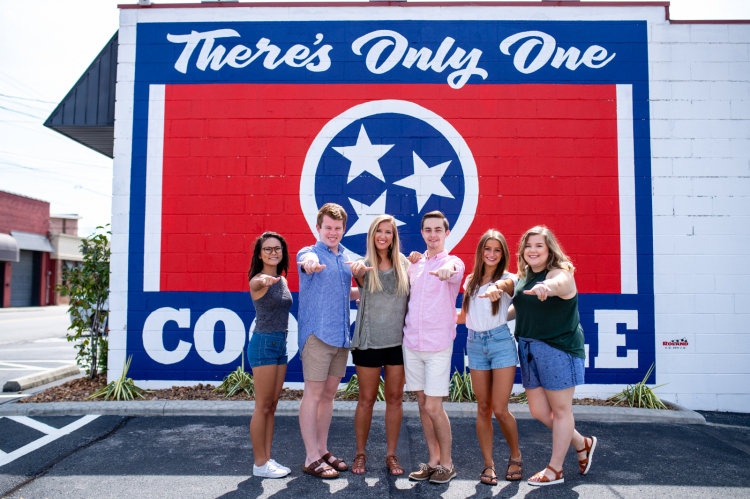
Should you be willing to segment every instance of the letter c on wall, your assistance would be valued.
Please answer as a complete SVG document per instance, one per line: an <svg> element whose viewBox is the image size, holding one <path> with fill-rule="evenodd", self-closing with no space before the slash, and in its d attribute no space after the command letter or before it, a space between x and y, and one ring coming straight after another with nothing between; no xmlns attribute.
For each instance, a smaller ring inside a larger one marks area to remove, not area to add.
<svg viewBox="0 0 750 499"><path fill-rule="evenodd" d="M239 357L243 352L246 337L244 324L241 318L233 311L223 308L215 308L204 313L195 324L194 335L195 346L198 353L205 361L215 365L223 365L231 363ZM224 323L226 335L225 346L222 352L217 352L214 347L215 324L220 321Z"/></svg>
<svg viewBox="0 0 750 499"><path fill-rule="evenodd" d="M179 328L190 328L190 309L181 309L177 310L169 307L163 307L152 312L148 317L145 322L142 336L144 348L149 356L154 360L162 364L173 364L182 361L190 351L191 343L180 340L176 349L172 351L168 351L164 348L163 337L163 329L167 322L175 321Z"/></svg>

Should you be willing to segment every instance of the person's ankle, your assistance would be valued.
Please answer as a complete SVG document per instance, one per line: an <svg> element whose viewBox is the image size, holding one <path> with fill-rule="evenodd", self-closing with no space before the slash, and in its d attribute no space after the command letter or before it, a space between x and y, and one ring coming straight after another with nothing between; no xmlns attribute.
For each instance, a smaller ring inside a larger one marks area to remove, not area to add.
<svg viewBox="0 0 750 499"><path fill-rule="evenodd" d="M261 468L267 464L268 463L268 459L261 464L258 464L258 461L257 461L253 464L257 467Z"/></svg>

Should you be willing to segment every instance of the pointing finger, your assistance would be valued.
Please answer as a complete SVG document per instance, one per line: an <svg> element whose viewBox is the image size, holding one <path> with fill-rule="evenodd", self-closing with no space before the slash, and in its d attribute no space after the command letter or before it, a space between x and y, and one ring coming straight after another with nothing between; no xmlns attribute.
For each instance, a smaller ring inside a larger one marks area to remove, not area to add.
<svg viewBox="0 0 750 499"><path fill-rule="evenodd" d="M537 294L532 290L526 290L522 293L529 295Z"/></svg>
<svg viewBox="0 0 750 499"><path fill-rule="evenodd" d="M478 295L478 298L486 298L489 296L486 294L481 294L483 295Z"/></svg>

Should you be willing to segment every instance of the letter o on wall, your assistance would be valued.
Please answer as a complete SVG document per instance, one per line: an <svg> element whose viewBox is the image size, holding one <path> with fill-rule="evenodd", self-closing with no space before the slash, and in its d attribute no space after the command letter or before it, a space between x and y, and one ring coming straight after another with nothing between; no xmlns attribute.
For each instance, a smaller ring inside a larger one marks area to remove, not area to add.
<svg viewBox="0 0 750 499"><path fill-rule="evenodd" d="M205 361L215 365L223 365L231 363L242 354L245 344L245 330L243 320L234 312L224 308L216 308L207 311L196 322L194 330L194 339L197 352ZM225 346L222 352L217 352L214 347L215 324L220 321L224 323L226 334Z"/></svg>
<svg viewBox="0 0 750 499"><path fill-rule="evenodd" d="M181 309L177 310L169 307L163 307L152 312L145 321L142 336L144 348L149 356L154 360L162 364L173 364L182 361L190 351L191 343L180 340L176 349L172 351L168 351L164 348L163 337L163 329L166 324L171 321L175 321L180 328L189 328L190 324L190 309Z"/></svg>

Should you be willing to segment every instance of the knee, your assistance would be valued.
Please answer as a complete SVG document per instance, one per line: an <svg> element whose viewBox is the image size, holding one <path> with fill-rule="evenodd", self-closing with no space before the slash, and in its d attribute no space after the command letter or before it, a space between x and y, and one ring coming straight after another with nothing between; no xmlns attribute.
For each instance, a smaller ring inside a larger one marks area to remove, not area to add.
<svg viewBox="0 0 750 499"><path fill-rule="evenodd" d="M492 409L490 403L486 402L477 402L477 413L479 418L484 419L491 418L492 414Z"/></svg>
<svg viewBox="0 0 750 499"><path fill-rule="evenodd" d="M532 417L540 421L542 421L550 418L551 414L537 408L531 405L529 407Z"/></svg>
<svg viewBox="0 0 750 499"><path fill-rule="evenodd" d="M387 407L397 408L402 406L402 402L403 396L401 393L393 393L389 394L386 394L385 399Z"/></svg>
<svg viewBox="0 0 750 499"><path fill-rule="evenodd" d="M507 406L498 406L494 408L494 412L496 419L500 422L506 422L514 419L513 415L509 411Z"/></svg>
<svg viewBox="0 0 750 499"><path fill-rule="evenodd" d="M557 420L562 420L572 416L572 407L556 408L554 407L551 409L552 417Z"/></svg>
<svg viewBox="0 0 750 499"><path fill-rule="evenodd" d="M428 416L432 419L434 419L438 417L443 409L442 404L440 400L429 400L424 404L424 409Z"/></svg>
<svg viewBox="0 0 750 499"><path fill-rule="evenodd" d="M275 414L276 402L272 401L266 401L260 402L256 400L254 411L259 413L264 416L269 416Z"/></svg>
<svg viewBox="0 0 750 499"><path fill-rule="evenodd" d="M372 410L373 407L376 401L376 397L371 396L360 393L358 401L358 406L364 409L368 410Z"/></svg>

